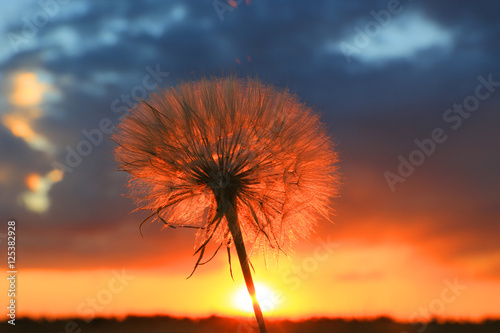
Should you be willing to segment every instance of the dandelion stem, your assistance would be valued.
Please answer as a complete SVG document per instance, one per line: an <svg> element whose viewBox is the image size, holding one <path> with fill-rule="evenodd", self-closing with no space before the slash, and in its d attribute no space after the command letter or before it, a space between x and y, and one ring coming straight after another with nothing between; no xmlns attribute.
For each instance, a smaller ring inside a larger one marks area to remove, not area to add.
<svg viewBox="0 0 500 333"><path fill-rule="evenodd" d="M252 300L254 312L258 323L260 333L267 333L267 331L262 311L256 296L256 292L254 284L249 265L248 257L246 251L238 219L236 201L234 198L226 211L226 217L230 231L232 235L237 252L240 263L247 288Z"/></svg>

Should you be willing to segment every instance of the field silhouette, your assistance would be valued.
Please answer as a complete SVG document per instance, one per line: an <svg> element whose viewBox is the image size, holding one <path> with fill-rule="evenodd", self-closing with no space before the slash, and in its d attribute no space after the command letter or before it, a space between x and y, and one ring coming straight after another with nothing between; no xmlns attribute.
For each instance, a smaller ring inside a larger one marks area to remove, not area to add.
<svg viewBox="0 0 500 333"><path fill-rule="evenodd" d="M81 319L67 320L40 320L22 319L16 320L16 325L12 326L6 322L0 323L0 332L35 333L125 333L139 333L143 332L152 333L249 333L258 332L254 318L248 320L213 316L202 319L176 318L166 316L144 317L129 316L123 320L113 319L96 318L88 323ZM346 333L500 333L500 320L487 320L480 323L439 322L435 320L428 323L400 323L384 317L372 320L348 319L332 319L322 318L299 321L281 320L268 320L267 324L269 333L321 333L325 332Z"/></svg>

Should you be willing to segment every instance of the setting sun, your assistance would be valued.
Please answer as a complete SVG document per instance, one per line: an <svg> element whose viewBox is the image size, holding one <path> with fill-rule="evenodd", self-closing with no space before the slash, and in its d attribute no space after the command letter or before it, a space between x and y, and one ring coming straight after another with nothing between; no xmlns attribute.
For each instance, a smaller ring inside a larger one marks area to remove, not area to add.
<svg viewBox="0 0 500 333"><path fill-rule="evenodd" d="M264 284L256 283L256 292L257 298L259 302L264 313L269 313L274 311L279 305L279 300L278 293L274 291L270 288ZM249 313L253 313L252 301L248 293L247 289L243 286L235 292L233 299L233 303L235 307L243 312Z"/></svg>

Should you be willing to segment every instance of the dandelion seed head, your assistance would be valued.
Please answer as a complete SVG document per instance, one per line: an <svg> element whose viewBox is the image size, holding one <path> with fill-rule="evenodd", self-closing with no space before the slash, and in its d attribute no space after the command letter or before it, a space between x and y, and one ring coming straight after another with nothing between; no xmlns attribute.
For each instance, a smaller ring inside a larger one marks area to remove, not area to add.
<svg viewBox="0 0 500 333"><path fill-rule="evenodd" d="M119 124L113 138L117 145L115 156L120 169L129 173L129 195L135 199L138 209L151 211L154 219L172 226L186 226L200 228L197 238L200 243L210 240L227 245L231 244L231 235L224 215L233 199L236 203L238 219L246 246L254 253L271 249L287 249L293 241L309 235L319 218L330 216L332 199L337 193L338 178L336 172L337 153L325 127L317 115L286 90L280 90L252 78L240 79L232 76L227 78L213 78L184 83L152 95L130 110L130 114Z"/></svg>

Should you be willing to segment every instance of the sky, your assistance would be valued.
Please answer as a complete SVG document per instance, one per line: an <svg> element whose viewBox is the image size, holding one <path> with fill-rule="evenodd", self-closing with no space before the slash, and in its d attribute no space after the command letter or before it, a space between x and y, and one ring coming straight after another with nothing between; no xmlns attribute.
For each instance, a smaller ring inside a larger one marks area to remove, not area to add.
<svg viewBox="0 0 500 333"><path fill-rule="evenodd" d="M230 276L226 253L221 253L186 281L195 263L193 231L166 229L157 224L144 225L142 238L138 226L146 215L134 211L133 201L125 196L127 175L118 171L112 155L115 147L109 138L122 113L153 91L207 75L258 76L263 82L291 91L319 114L337 145L342 186L334 205L336 213L331 222L318 223L315 235L294 245L288 256L252 259L264 314L269 317L302 318L317 316L367 317L385 315L406 321L428 320L432 317L475 320L499 316L500 280L500 130L500 20L500 4L492 1L325 1L133 1L25 0L4 2L0 6L0 206L2 225L0 232L1 261L7 262L7 221L16 220L17 297L19 316L62 318L82 317L166 314L179 316L250 315L244 299L243 279L233 258L234 282Z"/></svg>

